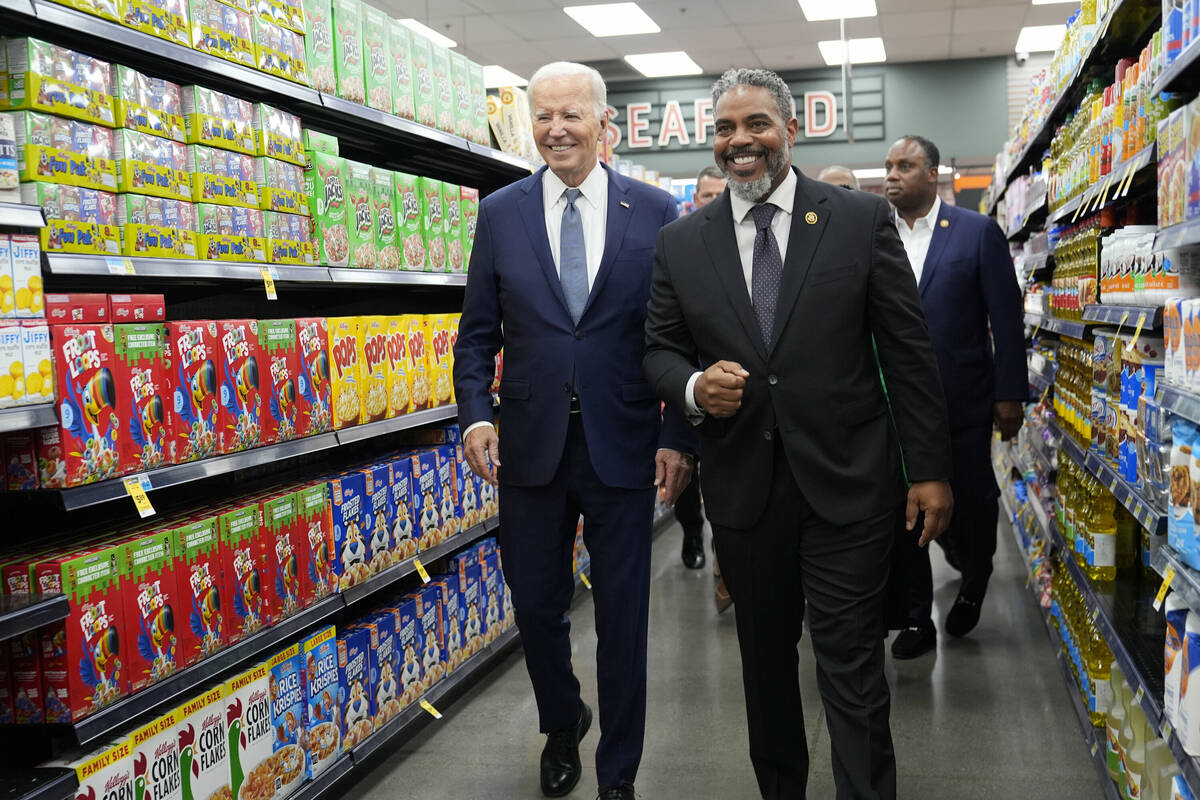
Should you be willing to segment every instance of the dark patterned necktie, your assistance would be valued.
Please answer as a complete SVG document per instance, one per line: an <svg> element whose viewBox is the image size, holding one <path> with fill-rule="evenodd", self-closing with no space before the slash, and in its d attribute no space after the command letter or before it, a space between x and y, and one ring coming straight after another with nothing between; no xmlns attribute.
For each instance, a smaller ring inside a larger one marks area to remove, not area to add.
<svg viewBox="0 0 1200 800"><path fill-rule="evenodd" d="M771 228L771 222L778 208L772 204L759 204L751 209L757 229L753 250L752 265L752 302L765 345L770 345L776 306L782 278L783 263L777 241Z"/></svg>

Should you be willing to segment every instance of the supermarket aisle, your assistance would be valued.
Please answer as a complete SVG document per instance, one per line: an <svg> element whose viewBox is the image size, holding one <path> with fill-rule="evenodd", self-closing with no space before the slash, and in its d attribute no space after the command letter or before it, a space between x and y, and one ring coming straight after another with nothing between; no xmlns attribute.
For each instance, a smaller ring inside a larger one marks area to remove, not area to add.
<svg viewBox="0 0 1200 800"><path fill-rule="evenodd" d="M893 693L893 729L899 761L900 797L924 800L987 800L1007 796L1069 800L1099 797L1098 782L1046 636L1025 588L1025 573L1004 522L992 592L975 638L941 642L936 657L888 664ZM740 669L732 616L717 619L712 610L710 573L686 571L679 562L680 529L675 525L660 534L654 548L648 728L638 791L646 800L753 800L757 795L747 755ZM539 797L536 767L543 739L529 734L536 729L536 711L519 652L515 653L413 740L387 753L380 765L345 795L365 800L514 800ZM801 674L813 767L808 796L818 800L834 798L826 734L816 688L810 647L801 643ZM575 664L589 702L594 705L594 642L590 603L584 597L572 614L576 646ZM595 797L594 749L598 732L594 727L582 746L584 776L571 798ZM949 568L935 555L936 605L947 609L954 598Z"/></svg>

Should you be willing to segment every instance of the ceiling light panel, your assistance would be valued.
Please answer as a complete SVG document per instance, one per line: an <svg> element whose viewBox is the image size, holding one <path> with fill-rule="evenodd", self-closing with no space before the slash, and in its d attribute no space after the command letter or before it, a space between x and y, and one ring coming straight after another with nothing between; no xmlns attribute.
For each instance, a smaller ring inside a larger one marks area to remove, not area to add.
<svg viewBox="0 0 1200 800"><path fill-rule="evenodd" d="M528 80L499 65L485 65L483 69L485 88L518 87L527 86Z"/></svg>
<svg viewBox="0 0 1200 800"><path fill-rule="evenodd" d="M680 51L627 55L624 60L644 75L651 78L702 74L703 70L686 52Z"/></svg>
<svg viewBox="0 0 1200 800"><path fill-rule="evenodd" d="M886 61L886 55L883 40L877 36L872 38L850 39L847 43L840 40L818 41L818 47L827 65L834 66L840 66L845 60L846 46L848 45L850 63L877 63Z"/></svg>
<svg viewBox="0 0 1200 800"><path fill-rule="evenodd" d="M634 2L616 3L565 7L563 11L595 37L605 37L660 33L660 27Z"/></svg>
<svg viewBox="0 0 1200 800"><path fill-rule="evenodd" d="M1022 28L1019 34L1014 51L1020 53L1045 52L1053 52L1058 48L1065 34L1065 25L1033 26L1029 26Z"/></svg>
<svg viewBox="0 0 1200 800"><path fill-rule="evenodd" d="M810 22L829 20L846 19L877 16L875 0L797 0L806 19Z"/></svg>

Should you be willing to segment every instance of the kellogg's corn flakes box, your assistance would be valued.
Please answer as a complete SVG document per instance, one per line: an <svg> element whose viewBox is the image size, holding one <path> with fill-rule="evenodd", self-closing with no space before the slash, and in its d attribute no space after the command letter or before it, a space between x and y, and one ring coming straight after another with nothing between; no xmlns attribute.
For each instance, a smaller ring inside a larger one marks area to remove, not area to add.
<svg viewBox="0 0 1200 800"><path fill-rule="evenodd" d="M264 662L226 683L224 689L225 718L228 723L228 742L229 756L227 777L233 798L257 798L274 797L276 785L273 756L276 733L273 727L268 662Z"/></svg>
<svg viewBox="0 0 1200 800"><path fill-rule="evenodd" d="M222 547L223 571L230 589L233 613L229 615L231 644L241 640L274 623L275 613L273 591L275 573L273 537L261 527L262 507L255 502L231 508L217 516Z"/></svg>
<svg viewBox="0 0 1200 800"><path fill-rule="evenodd" d="M453 387L453 351L451 336L454 329L452 315L439 314L425 316L424 321L428 351L429 372L432 388L430 407L437 407L455 402Z"/></svg>
<svg viewBox="0 0 1200 800"><path fill-rule="evenodd" d="M297 420L299 360L295 319L260 320L258 326L259 346L266 368L268 396L267 412L262 415L262 432L261 443L265 445L297 438Z"/></svg>
<svg viewBox="0 0 1200 800"><path fill-rule="evenodd" d="M369 636L368 665L368 683L366 687L370 703L374 730L379 731L403 709L398 696L400 692L396 674L397 654L397 617L386 608L361 621L358 626L367 629Z"/></svg>
<svg viewBox="0 0 1200 800"><path fill-rule="evenodd" d="M304 683L307 703L305 744L309 778L315 778L325 771L341 753L341 734L338 716L339 676L336 628L329 626L301 642L304 667Z"/></svg>
<svg viewBox="0 0 1200 800"><path fill-rule="evenodd" d="M425 271L444 272L446 267L446 257L444 223L444 208L442 192L442 181L422 176L418 180L418 189L422 213L422 228L426 253Z"/></svg>
<svg viewBox="0 0 1200 800"><path fill-rule="evenodd" d="M413 468L411 457L406 456L394 459L389 463L392 504L394 511L392 531L393 561L397 563L417 555L418 546L415 534L416 526L414 515L414 491Z"/></svg>
<svg viewBox="0 0 1200 800"><path fill-rule="evenodd" d="M327 482L319 482L296 491L297 513L296 527L307 547L303 568L307 571L309 578L307 583L310 594L303 602L306 607L338 590L337 577L333 572L332 554L334 550L332 518Z"/></svg>
<svg viewBox="0 0 1200 800"><path fill-rule="evenodd" d="M368 528L365 489L365 476L360 472L350 472L332 479L328 482L332 513L333 550L332 569L339 589L344 589L362 582L370 576L370 566L371 554L365 532Z"/></svg>
<svg viewBox="0 0 1200 800"><path fill-rule="evenodd" d="M307 727L306 713L307 707L306 688L303 683L304 667L303 655L297 642L274 656L267 662L270 703L270 720L273 730L275 799L289 797L307 778L308 769L303 741Z"/></svg>
<svg viewBox="0 0 1200 800"><path fill-rule="evenodd" d="M185 522L175 529L175 543L178 560L178 574L181 594L188 599L186 606L188 618L185 632L180 625L182 644L180 657L184 663L192 663L220 651L229 644L231 591L225 580L219 527L215 516L203 516L199 518Z"/></svg>
<svg viewBox="0 0 1200 800"><path fill-rule="evenodd" d="M172 403L176 461L181 463L210 456L220 451L218 436L218 376L224 375L224 363L218 339L217 323L213 321L174 321L166 323L166 335L171 344L174 363L169 372Z"/></svg>
<svg viewBox="0 0 1200 800"><path fill-rule="evenodd" d="M175 428L167 378L173 365L166 357L166 326L161 323L128 323L114 325L116 361L114 365L116 381L127 390L119 393L117 411L119 418L126 420L119 468L122 473L135 472L158 468L169 463L170 433Z"/></svg>
<svg viewBox="0 0 1200 800"><path fill-rule="evenodd" d="M57 325L52 327L51 336L56 355L54 359L57 385L61 394L58 405L61 435L64 443L68 485L73 486L114 477L119 474L122 425L117 409L127 404L127 384L119 384L114 373L117 367L113 326L109 325Z"/></svg>
<svg viewBox="0 0 1200 800"><path fill-rule="evenodd" d="M391 19L388 23L389 45L391 53L393 113L406 119L415 120L415 107L414 74L412 59L412 32L397 20Z"/></svg>
<svg viewBox="0 0 1200 800"><path fill-rule="evenodd" d="M263 381L259 368L265 365L265 357L259 346L258 320L219 320L218 329L220 340L222 373L220 387L217 426L220 453L231 453L260 446L264 410L262 396Z"/></svg>
<svg viewBox="0 0 1200 800"><path fill-rule="evenodd" d="M125 738L115 743L105 743L98 748L86 751L84 755L50 762L43 766L74 769L79 786L73 795L76 799L88 798L135 798L133 749L131 738Z"/></svg>
<svg viewBox="0 0 1200 800"><path fill-rule="evenodd" d="M227 725L228 713L225 702L225 686L220 684L182 705L178 711L180 719L176 732L180 753L180 771L183 797L200 798L238 797L230 792L231 746L236 747L240 735L229 735L233 732Z"/></svg>
<svg viewBox="0 0 1200 800"><path fill-rule="evenodd" d="M366 628L352 627L338 635L337 642L339 677L338 713L343 751L348 752L374 732L370 697L368 692L370 636Z"/></svg>
<svg viewBox="0 0 1200 800"><path fill-rule="evenodd" d="M410 401L410 412L434 407L433 398L433 377L429 361L429 344L423 315L406 315L404 318L407 330L408 375L410 383L409 393Z"/></svg>
<svg viewBox="0 0 1200 800"><path fill-rule="evenodd" d="M313 88L325 94L337 94L336 60L334 50L332 3L328 0L304 0L304 11L308 28L305 43L308 67Z"/></svg>
<svg viewBox="0 0 1200 800"><path fill-rule="evenodd" d="M360 391L362 380L362 369L360 359L361 348L359 342L360 317L338 317L328 319L328 335L331 372L331 390L333 414L333 428L338 429L355 425L360 421L362 406Z"/></svg>
<svg viewBox="0 0 1200 800"><path fill-rule="evenodd" d="M360 0L333 0L332 15L335 33L334 44L335 64L338 96L356 103L365 104L367 99L365 89L363 55L363 7Z"/></svg>
<svg viewBox="0 0 1200 800"><path fill-rule="evenodd" d="M331 428L331 379L328 348L329 342L328 324L325 317L313 318L297 318L295 324L298 344L296 381L297 397L296 424L298 436L303 437L323 433Z"/></svg>
<svg viewBox="0 0 1200 800"><path fill-rule="evenodd" d="M173 709L132 733L128 740L132 749L131 755L134 784L133 800L175 800L182 797L182 777L180 767L179 745L176 732L180 719L179 709Z"/></svg>
<svg viewBox="0 0 1200 800"><path fill-rule="evenodd" d="M408 373L407 338L407 324L403 316L387 317L387 329L385 343L387 358L386 382L388 403L387 415L389 418L408 413L410 405L410 387L411 383Z"/></svg>
<svg viewBox="0 0 1200 800"><path fill-rule="evenodd" d="M381 463L360 470L365 480L364 502L366 507L366 516L368 543L371 554L369 565L371 574L376 574L390 567L394 562L392 557L393 553L392 527L395 515L391 492L391 471L387 463Z"/></svg>
<svg viewBox="0 0 1200 800"><path fill-rule="evenodd" d="M388 318L380 316L360 317L358 339L360 366L360 376L359 391L361 400L360 423L365 424L386 418L388 410L388 357L386 340L389 327Z"/></svg>
<svg viewBox="0 0 1200 800"><path fill-rule="evenodd" d="M123 611L131 646L127 650L131 691L136 692L170 675L187 663L181 663L185 650L177 633L177 614L184 609L176 565L176 548L171 528L161 528L147 535L129 539L122 544L128 568L122 589L124 600ZM180 634L186 626L178 625Z"/></svg>

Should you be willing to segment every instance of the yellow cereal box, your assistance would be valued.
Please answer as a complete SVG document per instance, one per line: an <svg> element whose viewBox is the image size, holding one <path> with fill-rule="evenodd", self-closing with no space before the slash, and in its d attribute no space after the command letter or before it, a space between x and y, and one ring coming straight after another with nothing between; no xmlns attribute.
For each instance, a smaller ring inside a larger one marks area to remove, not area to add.
<svg viewBox="0 0 1200 800"><path fill-rule="evenodd" d="M26 394L21 342L21 329L18 323L11 321L0 323L0 408L26 403Z"/></svg>
<svg viewBox="0 0 1200 800"><path fill-rule="evenodd" d="M360 384L361 408L360 422L364 424L386 418L388 411L388 394L386 337L388 329L388 318L381 316L369 316L361 318L359 331L360 359L362 380Z"/></svg>
<svg viewBox="0 0 1200 800"><path fill-rule="evenodd" d="M393 417L408 413L410 405L410 395L411 381L409 375L407 348L407 326L405 316L393 316L387 318L388 324L386 336L388 416Z"/></svg>
<svg viewBox="0 0 1200 800"><path fill-rule="evenodd" d="M405 315L404 322L406 331L410 404L409 409L414 412L433 407L432 402L432 386L428 358L428 345L424 317L420 315Z"/></svg>
<svg viewBox="0 0 1200 800"><path fill-rule="evenodd" d="M432 392L431 407L443 406L453 402L452 375L452 353L450 341L451 324L449 315L440 314L425 316L426 339Z"/></svg>
<svg viewBox="0 0 1200 800"><path fill-rule="evenodd" d="M52 362L49 328L44 321L29 321L21 323L22 354L24 385L27 403L52 402L55 398L55 380Z"/></svg>
<svg viewBox="0 0 1200 800"><path fill-rule="evenodd" d="M360 377L360 356L359 335L360 317L339 317L328 319L328 331L331 371L330 378L334 428L339 429L358 424L361 414L361 402L359 393Z"/></svg>

